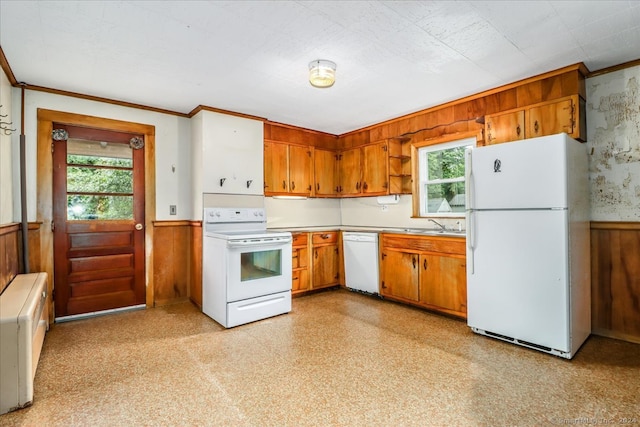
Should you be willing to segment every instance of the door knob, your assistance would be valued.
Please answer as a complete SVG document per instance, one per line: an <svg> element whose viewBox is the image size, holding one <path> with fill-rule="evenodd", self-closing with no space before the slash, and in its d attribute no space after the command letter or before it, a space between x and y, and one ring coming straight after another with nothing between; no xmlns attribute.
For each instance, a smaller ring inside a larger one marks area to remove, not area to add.
<svg viewBox="0 0 640 427"><path fill-rule="evenodd" d="M135 226L135 229L138 230L138 231L143 229L143 225L141 223L137 223Z"/></svg>

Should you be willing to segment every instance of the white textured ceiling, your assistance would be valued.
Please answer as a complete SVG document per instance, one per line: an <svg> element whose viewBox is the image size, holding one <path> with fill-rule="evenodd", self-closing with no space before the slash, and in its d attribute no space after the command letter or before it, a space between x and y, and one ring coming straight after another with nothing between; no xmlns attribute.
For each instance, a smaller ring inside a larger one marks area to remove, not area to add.
<svg viewBox="0 0 640 427"><path fill-rule="evenodd" d="M640 1L192 1L0 1L0 44L17 80L30 84L108 98L187 113L200 104L330 133L339 134L582 61L592 71L640 58ZM328 59L337 63L337 81L331 89L314 89L307 81L308 63L315 59Z"/></svg>

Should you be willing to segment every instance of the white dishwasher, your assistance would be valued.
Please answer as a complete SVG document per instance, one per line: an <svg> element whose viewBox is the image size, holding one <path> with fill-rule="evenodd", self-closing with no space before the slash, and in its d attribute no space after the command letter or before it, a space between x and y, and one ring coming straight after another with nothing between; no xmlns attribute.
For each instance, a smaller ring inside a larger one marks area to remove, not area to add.
<svg viewBox="0 0 640 427"><path fill-rule="evenodd" d="M379 274L378 251L378 234L369 232L343 232L343 245L345 272L345 284L347 288L372 294L379 294Z"/></svg>

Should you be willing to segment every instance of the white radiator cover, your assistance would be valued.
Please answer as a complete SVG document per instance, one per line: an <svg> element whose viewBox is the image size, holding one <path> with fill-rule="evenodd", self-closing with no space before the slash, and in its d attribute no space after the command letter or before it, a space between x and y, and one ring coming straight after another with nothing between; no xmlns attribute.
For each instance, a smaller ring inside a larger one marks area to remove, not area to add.
<svg viewBox="0 0 640 427"><path fill-rule="evenodd" d="M0 296L0 415L5 413L28 406L33 402L33 382L48 325L47 290L47 273L32 273L17 275Z"/></svg>

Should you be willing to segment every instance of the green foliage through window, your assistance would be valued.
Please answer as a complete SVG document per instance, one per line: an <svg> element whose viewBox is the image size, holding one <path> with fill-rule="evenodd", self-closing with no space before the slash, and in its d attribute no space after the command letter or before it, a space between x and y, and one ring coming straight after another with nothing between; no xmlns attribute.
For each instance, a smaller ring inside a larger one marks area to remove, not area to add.
<svg viewBox="0 0 640 427"><path fill-rule="evenodd" d="M115 219L133 219L133 168L132 159L70 154L67 158L67 216L69 220L77 220L98 219L102 220Z"/></svg>
<svg viewBox="0 0 640 427"><path fill-rule="evenodd" d="M475 138L419 148L420 170L420 216L427 216L433 214L463 214L465 210L465 159L464 155L466 147L475 145Z"/></svg>

